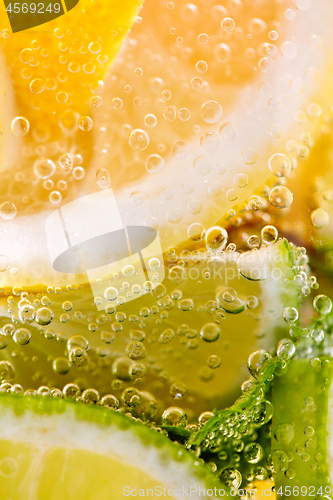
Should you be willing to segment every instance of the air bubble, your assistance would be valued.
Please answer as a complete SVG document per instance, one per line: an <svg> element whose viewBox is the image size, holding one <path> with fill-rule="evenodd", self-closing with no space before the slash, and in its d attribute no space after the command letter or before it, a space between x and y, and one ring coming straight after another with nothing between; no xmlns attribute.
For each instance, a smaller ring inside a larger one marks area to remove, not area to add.
<svg viewBox="0 0 333 500"><path fill-rule="evenodd" d="M164 169L165 163L164 159L159 155L157 154L153 154L149 156L148 157L145 163L146 168L149 173L154 174L160 172Z"/></svg>
<svg viewBox="0 0 333 500"><path fill-rule="evenodd" d="M201 110L201 116L203 120L207 123L211 123L210 124L218 122L221 118L223 113L221 105L217 102L213 100L209 101L208 101L202 105Z"/></svg>
<svg viewBox="0 0 333 500"><path fill-rule="evenodd" d="M227 17L223 19L221 23L221 27L226 31L229 32L233 31L235 27L235 23L234 19L230 18L231 17Z"/></svg>
<svg viewBox="0 0 333 500"><path fill-rule="evenodd" d="M324 314L325 315L331 312L332 308L332 303L329 297L325 295L318 295L314 298L313 302L313 306L314 310L320 314Z"/></svg>
<svg viewBox="0 0 333 500"><path fill-rule="evenodd" d="M31 336L31 332L28 329L24 328L19 328L14 332L13 337L14 342L19 345L25 345L29 343L30 341Z"/></svg>
<svg viewBox="0 0 333 500"><path fill-rule="evenodd" d="M252 148L248 148L243 151L242 156L243 162L248 165L252 165L256 163L258 159L258 154L256 150Z"/></svg>
<svg viewBox="0 0 333 500"><path fill-rule="evenodd" d="M35 175L40 179L46 179L50 177L55 173L56 167L53 161L47 158L41 158L36 161L33 168Z"/></svg>
<svg viewBox="0 0 333 500"><path fill-rule="evenodd" d="M5 220L11 220L15 217L17 213L17 209L15 205L12 203L8 201L4 202L0 205L0 217Z"/></svg>
<svg viewBox="0 0 333 500"><path fill-rule="evenodd" d="M88 116L81 116L78 121L78 125L80 129L81 130L85 132L92 130L94 124L92 118L91 118Z"/></svg>
<svg viewBox="0 0 333 500"><path fill-rule="evenodd" d="M207 342L212 342L216 341L219 337L220 333L220 330L218 326L214 323L206 323L202 328L200 332L200 335L203 340Z"/></svg>
<svg viewBox="0 0 333 500"><path fill-rule="evenodd" d="M30 127L30 123L29 122L26 118L22 117L17 117L12 120L11 125L11 129L15 136L22 136L26 135L29 131Z"/></svg>
<svg viewBox="0 0 333 500"><path fill-rule="evenodd" d="M266 74L270 73L275 70L276 65L274 60L268 57L263 57L259 62L259 68L261 71L261 72Z"/></svg>
<svg viewBox="0 0 333 500"><path fill-rule="evenodd" d="M318 229L326 227L329 225L330 219L328 212L320 208L318 208L311 213L311 221L314 227Z"/></svg>
<svg viewBox="0 0 333 500"><path fill-rule="evenodd" d="M30 89L32 93L37 94L38 94L44 91L46 86L44 81L41 79L37 78L33 80L32 80L30 84Z"/></svg>
<svg viewBox="0 0 333 500"><path fill-rule="evenodd" d="M272 244L276 242L278 237L278 233L277 228L271 225L267 225L269 226L265 226L261 231L261 236L263 243L268 244Z"/></svg>
<svg viewBox="0 0 333 500"><path fill-rule="evenodd" d="M271 204L277 208L286 208L290 206L292 204L293 200L293 195L287 187L283 186L276 186L276 187L272 189L269 195L269 200Z"/></svg>
<svg viewBox="0 0 333 500"><path fill-rule="evenodd" d="M144 119L144 121L145 125L151 128L152 127L156 126L157 123L157 119L155 115L153 114L147 114Z"/></svg>
<svg viewBox="0 0 333 500"><path fill-rule="evenodd" d="M291 164L290 160L286 155L279 153L278 153L271 156L268 161L268 165L270 170L275 176L280 177L284 177L289 175L291 170Z"/></svg>
<svg viewBox="0 0 333 500"><path fill-rule="evenodd" d="M104 169L100 169L96 171L94 175L95 180L98 186L103 189L109 188L111 183L110 175L108 171Z"/></svg>

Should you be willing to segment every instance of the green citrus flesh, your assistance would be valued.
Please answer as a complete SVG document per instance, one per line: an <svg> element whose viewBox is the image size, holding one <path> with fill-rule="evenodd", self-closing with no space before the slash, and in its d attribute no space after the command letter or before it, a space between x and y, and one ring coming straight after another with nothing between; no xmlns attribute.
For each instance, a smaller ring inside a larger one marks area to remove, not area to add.
<svg viewBox="0 0 333 500"><path fill-rule="evenodd" d="M67 383L75 381L82 390L93 386L102 395L112 392L120 399L123 390L134 385L140 391L148 391L161 411L179 399L190 420L207 409L220 408L232 404L239 393L239 387L247 376L246 361L252 351L258 349L270 349L278 339L286 336L289 327L281 315L286 307L298 307L301 295L301 286L293 280L299 251L282 238L274 244L246 254L226 252L199 260L193 255L180 267L176 262L172 264L163 283L150 293L122 305L111 302L107 312L97 311L90 290L86 289L36 294L28 298L35 311L35 319L22 323L22 304L19 297L3 295L1 325L3 334L8 324L12 330L3 341L0 359L10 361L16 371L12 382L21 384L25 390L45 385L62 389ZM75 335L82 335L89 345L84 364L69 362L68 340ZM31 339L25 346L15 343L15 331L23 327L31 332ZM39 311L46 308L52 312L53 318L47 325L37 325ZM135 376L135 367L139 364L142 376ZM139 351L132 352L133 342L137 342ZM135 416L141 416L139 407Z"/></svg>
<svg viewBox="0 0 333 500"><path fill-rule="evenodd" d="M275 479L276 491L279 498L286 498L291 491L291 498L295 498L299 495L318 498L330 498L331 485L329 471L330 466L327 452L328 436L328 413L332 379L333 360L322 357L318 357L310 362L310 359L296 359L291 362L285 375L275 378L272 388L272 401L274 409L274 414L272 422L272 466L275 471Z"/></svg>

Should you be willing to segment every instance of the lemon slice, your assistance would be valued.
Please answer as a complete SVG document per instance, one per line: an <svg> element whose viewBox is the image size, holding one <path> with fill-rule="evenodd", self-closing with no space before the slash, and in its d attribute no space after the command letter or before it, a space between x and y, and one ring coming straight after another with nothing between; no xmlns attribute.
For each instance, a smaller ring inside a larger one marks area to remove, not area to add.
<svg viewBox="0 0 333 500"><path fill-rule="evenodd" d="M53 202L59 206L104 187L110 177L124 225L144 225L157 228L163 251L188 241L191 224L200 224L206 230L226 216L235 205L245 201L276 173L275 167L269 167L269 160L274 154L282 155L289 171L293 154L285 148L287 142L318 129L318 116L324 107L325 97L318 91L327 75L317 71L329 60L331 3L323 0L318 7L310 2L296 2L295 10L286 13L266 2L262 14L263 19L257 17L256 7L248 6L241 13L235 5L228 10L200 2L196 8L182 1L177 8L157 6L155 2L147 2L138 21L105 83L105 92L99 89L96 94L103 98L103 104L90 110L94 125L90 132L80 130L77 136L70 133L71 126L77 119L70 120L67 111L81 113L88 94L89 78L96 84L95 76L106 76L102 69L80 81L80 73L68 74L68 87L73 102L63 108L56 102L56 119L64 109L69 128L63 130L63 141L60 145L61 153L84 154L84 170L78 169L84 178L66 177L68 189L49 197L49 192L43 188L43 179L31 177L25 189L31 188L31 199L25 204L11 172L2 184L3 191L18 204L16 218L2 223L7 234L0 251L9 259L14 272L3 278L4 284L23 284L27 280L31 284L59 285L59 275L53 272L49 261L44 228L45 221L54 209ZM69 23L73 35L65 34L55 42L52 34L52 62L62 55L58 45L65 49L74 35L75 23L94 18L93 7L82 2L70 12L53 23L62 34ZM17 34L3 42L12 64L20 49L26 47ZM105 15L113 17L113 9L99 11L96 24L84 25L93 40ZM22 108L26 110L26 84L20 80L17 89ZM229 31L220 25L223 18L235 18L235 28ZM43 115L39 109L29 113L36 124ZM50 41L38 33L39 45L44 48ZM110 49L109 34L104 32L105 53ZM32 153L32 159L27 160L27 171L31 172L36 155ZM292 200L292 193L282 187L288 205ZM174 28L182 33L178 41L173 38ZM52 156L53 145L41 143ZM220 56L224 49L230 56L225 60ZM51 119L48 114L42 125L48 126ZM268 27L276 26L276 21L280 22L279 32ZM57 169L55 180L61 179L61 169ZM51 64L44 72L57 71ZM162 29L156 30L156 15ZM50 107L46 99L44 106L49 114ZM60 152L54 155L55 162L59 160ZM38 125L31 125L31 135ZM36 97L42 100L45 91Z"/></svg>
<svg viewBox="0 0 333 500"><path fill-rule="evenodd" d="M0 491L2 499L21 500L23 497L28 500L49 500L59 498L92 500L115 499L133 495L146 495L159 494L166 498L184 497L191 491L192 498L199 498L199 488L214 498L221 497L229 497L228 491L208 468L204 466L190 453L173 443L163 435L114 411L70 403L60 399L30 398L1 394L0 399Z"/></svg>

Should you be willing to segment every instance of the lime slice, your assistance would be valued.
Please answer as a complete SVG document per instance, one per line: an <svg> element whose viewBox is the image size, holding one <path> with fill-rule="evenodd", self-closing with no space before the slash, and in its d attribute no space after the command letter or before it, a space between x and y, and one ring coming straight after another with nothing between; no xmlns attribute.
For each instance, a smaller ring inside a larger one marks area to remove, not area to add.
<svg viewBox="0 0 333 500"><path fill-rule="evenodd" d="M279 498L286 498L291 495L294 499L300 495L311 497L329 499L332 495L332 466L333 462L332 431L333 420L332 409L332 382L333 360L322 357L307 359L296 359L291 362L285 375L275 378L272 389L272 401L274 409L274 414L272 424L272 453L270 459L271 468L275 473L276 492Z"/></svg>
<svg viewBox="0 0 333 500"><path fill-rule="evenodd" d="M125 497L159 494L167 498L185 497L191 490L191 498L199 498L199 488L214 498L223 496L228 498L229 494L214 474L190 453L173 443L163 435L123 415L111 410L75 404L59 399L33 398L1 394L0 399L0 493L3 500L52 500L58 498L73 500L117 499Z"/></svg>
<svg viewBox="0 0 333 500"><path fill-rule="evenodd" d="M1 301L2 348L0 358L11 362L15 371L13 382L21 384L25 390L45 385L62 389L65 384L78 380L81 391L93 386L102 396L110 391L110 383L118 399L124 400L123 392L134 385L138 391L147 391L160 412L180 399L190 420L208 408L225 407L233 402L241 384L247 376L246 362L251 351L259 349L270 350L281 337L287 336L290 327L297 319L302 287L306 285L306 280L300 283L294 278L303 257L300 251L283 238L271 245L264 244L261 249L243 253L227 250L210 254L193 252L174 256L174 261L166 261L166 278L163 283L128 303L117 302L117 293L111 295L105 310L97 311L91 292L87 287L70 290L60 288L22 297L22 289L13 289L19 295ZM146 405L132 407L133 413L140 417ZM121 292L121 288L112 282L108 289ZM147 404L147 394L140 396Z"/></svg>

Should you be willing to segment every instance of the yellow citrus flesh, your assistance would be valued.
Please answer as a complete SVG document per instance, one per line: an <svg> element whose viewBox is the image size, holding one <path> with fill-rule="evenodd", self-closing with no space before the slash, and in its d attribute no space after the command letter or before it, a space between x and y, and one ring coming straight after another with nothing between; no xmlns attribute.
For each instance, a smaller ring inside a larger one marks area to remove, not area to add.
<svg viewBox="0 0 333 500"><path fill-rule="evenodd" d="M81 0L77 6L62 16L40 26L12 34L4 3L0 7L0 18L2 34L0 47L4 54L10 72L18 110L20 115L28 119L30 126L30 141L35 143L58 139L61 131L58 124L70 129L77 120L77 115L86 115L91 104L90 100L103 80L135 19L142 2L138 0L120 2L116 0L103 1ZM12 114L11 119L16 117Z"/></svg>

